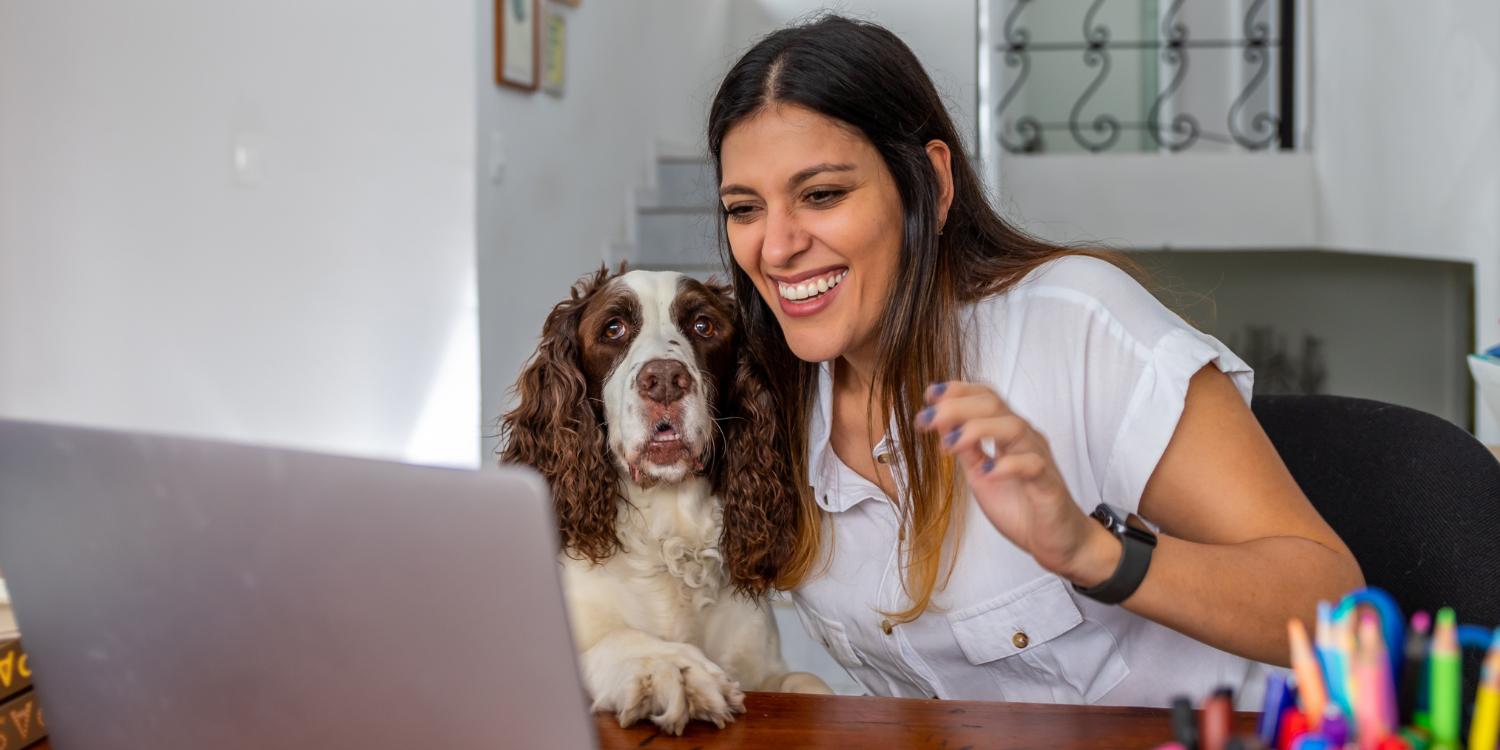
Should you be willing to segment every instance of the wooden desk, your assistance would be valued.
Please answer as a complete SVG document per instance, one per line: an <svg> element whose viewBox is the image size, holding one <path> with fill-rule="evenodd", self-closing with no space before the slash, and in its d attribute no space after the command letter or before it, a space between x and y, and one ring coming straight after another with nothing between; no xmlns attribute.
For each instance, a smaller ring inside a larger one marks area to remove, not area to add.
<svg viewBox="0 0 1500 750"><path fill-rule="evenodd" d="M1096 750L1148 750L1172 738L1166 709L1092 707L837 696L813 696L751 692L746 699L747 712L722 731L702 722L692 722L681 737L663 734L647 721L622 730L613 716L595 716L602 750L626 749L731 748L738 750L792 750L826 748L865 750L940 748L966 748L998 750L1029 748ZM1238 713L1233 716L1233 735L1253 733L1257 714ZM45 740L33 750L51 750Z"/></svg>
<svg viewBox="0 0 1500 750"><path fill-rule="evenodd" d="M613 716L596 716L601 748L672 750L678 748L735 748L739 750L790 750L794 748L830 748L866 750L889 748L988 748L998 750L1027 748L1120 750L1149 749L1172 739L1167 709L1122 708L759 693L749 693L746 699L747 712L722 731L702 722L692 722L681 737L659 733L649 722L621 730ZM1257 714L1237 713L1233 719L1233 734L1253 733Z"/></svg>

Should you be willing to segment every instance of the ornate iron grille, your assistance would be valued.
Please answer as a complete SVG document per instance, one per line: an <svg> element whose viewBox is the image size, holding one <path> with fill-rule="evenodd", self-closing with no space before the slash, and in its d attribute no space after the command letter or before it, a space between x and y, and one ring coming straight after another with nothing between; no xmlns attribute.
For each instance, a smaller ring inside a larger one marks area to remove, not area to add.
<svg viewBox="0 0 1500 750"><path fill-rule="evenodd" d="M995 3L1004 20L991 62L1002 92L995 107L996 139L1004 151L1015 154L1033 154L1059 150L1097 152L1124 150L1181 152L1203 142L1252 151L1294 148L1295 68L1295 0L1243 0L1234 35L1195 37L1184 11L1185 0L1171 0L1163 12L1157 0L1137 0L1137 18L1142 18L1142 39L1118 39L1112 26L1099 18L1107 0L1092 0L1082 14L1078 38L1036 39L1028 21L1044 13L1055 27L1060 14L1082 6L1053 0L981 0ZM1143 67L1136 74L1138 95L1134 112L1113 111L1097 95L1110 83L1117 55L1136 54ZM1043 95L1057 98L1079 74L1078 63L1093 72L1062 117L1041 107L1026 108L1026 95L1042 85L1037 79L1049 70L1056 72ZM1183 95L1195 60L1239 55L1237 83L1222 76L1199 82L1196 96ZM1142 134L1135 144L1116 149L1126 131ZM1230 0L1207 0L1215 13L1231 7ZM1222 108L1218 114L1194 110L1207 104Z"/></svg>

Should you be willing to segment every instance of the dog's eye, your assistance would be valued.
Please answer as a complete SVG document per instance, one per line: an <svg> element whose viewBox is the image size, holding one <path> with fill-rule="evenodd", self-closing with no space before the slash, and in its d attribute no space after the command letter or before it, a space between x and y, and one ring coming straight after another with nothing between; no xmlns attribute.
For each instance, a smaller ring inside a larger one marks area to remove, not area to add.
<svg viewBox="0 0 1500 750"><path fill-rule="evenodd" d="M693 329L696 334L704 338L709 338L713 337L717 330L713 321L706 316L701 316L694 321Z"/></svg>
<svg viewBox="0 0 1500 750"><path fill-rule="evenodd" d="M623 339L628 333L628 328L623 320L617 318L609 321L604 330L604 339L612 341L617 341Z"/></svg>

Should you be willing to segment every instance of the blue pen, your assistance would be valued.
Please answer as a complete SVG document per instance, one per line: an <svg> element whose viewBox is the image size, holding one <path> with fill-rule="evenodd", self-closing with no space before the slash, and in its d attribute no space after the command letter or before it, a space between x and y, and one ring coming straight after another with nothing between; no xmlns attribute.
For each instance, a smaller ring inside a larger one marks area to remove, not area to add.
<svg viewBox="0 0 1500 750"><path fill-rule="evenodd" d="M1261 741L1269 747L1274 747L1280 731L1280 722L1283 711L1288 707L1295 706L1296 702L1295 688L1289 681L1288 674L1278 671L1267 676L1266 691L1262 706L1262 714L1259 721L1257 733Z"/></svg>

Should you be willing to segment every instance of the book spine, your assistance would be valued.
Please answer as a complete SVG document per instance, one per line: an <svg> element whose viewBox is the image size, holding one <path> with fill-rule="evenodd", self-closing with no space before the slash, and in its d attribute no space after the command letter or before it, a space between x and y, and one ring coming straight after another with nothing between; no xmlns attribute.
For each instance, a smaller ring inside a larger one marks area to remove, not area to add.
<svg viewBox="0 0 1500 750"><path fill-rule="evenodd" d="M31 687L31 673L26 654L21 648L20 640L13 639L0 642L0 702Z"/></svg>
<svg viewBox="0 0 1500 750"><path fill-rule="evenodd" d="M0 704L0 750L20 750L45 738L47 733L43 713L35 698L35 692L29 690L7 701Z"/></svg>

